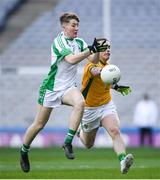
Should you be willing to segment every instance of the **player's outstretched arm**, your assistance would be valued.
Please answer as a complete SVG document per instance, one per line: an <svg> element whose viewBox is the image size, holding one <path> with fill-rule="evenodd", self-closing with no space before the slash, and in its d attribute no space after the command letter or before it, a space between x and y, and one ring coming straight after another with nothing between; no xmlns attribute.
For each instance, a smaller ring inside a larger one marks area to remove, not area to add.
<svg viewBox="0 0 160 180"><path fill-rule="evenodd" d="M99 52L97 53L91 54L87 59L91 62L95 64L97 64L98 63L100 58L99 57Z"/></svg>
<svg viewBox="0 0 160 180"><path fill-rule="evenodd" d="M84 51L76 54L70 54L66 56L65 55L65 60L70 63L72 64L76 64L82 61L90 55L94 53L102 52L106 50L108 47L108 43L106 42L108 42L105 38L97 39L95 38L92 45L91 46L87 46L89 47Z"/></svg>
<svg viewBox="0 0 160 180"><path fill-rule="evenodd" d="M72 64L76 64L82 61L88 57L90 54L91 56L91 54L88 48L84 51L76 54L70 54L66 56L65 55L65 59L64 57L65 61L67 61L67 62Z"/></svg>

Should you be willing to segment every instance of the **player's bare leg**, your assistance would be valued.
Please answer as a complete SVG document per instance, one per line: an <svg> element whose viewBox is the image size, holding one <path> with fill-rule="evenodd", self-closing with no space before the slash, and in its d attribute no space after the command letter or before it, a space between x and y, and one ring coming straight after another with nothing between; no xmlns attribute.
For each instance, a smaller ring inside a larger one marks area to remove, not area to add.
<svg viewBox="0 0 160 180"><path fill-rule="evenodd" d="M52 108L47 108L40 105L38 105L38 109L36 117L32 125L28 128L24 137L24 143L21 150L21 154L20 161L21 169L25 172L29 172L30 170L30 165L29 160L28 153L30 149L30 145L40 130L42 130L45 125L47 122L49 118L50 114L52 110Z"/></svg>
<svg viewBox="0 0 160 180"><path fill-rule="evenodd" d="M119 125L119 121L117 116L113 114L114 115L108 115L107 117L103 118L103 120L101 122L102 125L107 131L111 137L112 138L114 151L117 153L115 154L125 153L125 151L126 151L124 142L120 133Z"/></svg>
<svg viewBox="0 0 160 180"><path fill-rule="evenodd" d="M38 105L38 110L34 121L29 128L28 128L24 137L24 143L25 145L29 145L31 144L33 140L39 132L41 130L42 130L45 125L48 121L52 110L52 108L44 107L40 105Z"/></svg>
<svg viewBox="0 0 160 180"><path fill-rule="evenodd" d="M85 132L81 129L80 128L79 137L81 141L84 145L86 148L91 148L94 144L96 135L98 128L94 129L91 131L87 133Z"/></svg>
<svg viewBox="0 0 160 180"><path fill-rule="evenodd" d="M73 107L73 109L70 117L69 124L69 129L67 135L67 136L63 145L64 146L62 146L65 152L66 157L69 159L73 159L75 158L72 147L72 141L75 135L78 128L83 115L84 107L84 99L81 93L77 88L73 88L63 96L63 104L69 105Z"/></svg>
<svg viewBox="0 0 160 180"><path fill-rule="evenodd" d="M113 114L114 115L109 115L104 118L103 119L101 123L103 127L107 130L112 139L113 143L113 146L114 150L118 156L120 162L121 168L121 173L127 173L129 169L133 163L133 155L131 154L126 155L126 149L125 144L121 135L119 125L119 121L118 116Z"/></svg>

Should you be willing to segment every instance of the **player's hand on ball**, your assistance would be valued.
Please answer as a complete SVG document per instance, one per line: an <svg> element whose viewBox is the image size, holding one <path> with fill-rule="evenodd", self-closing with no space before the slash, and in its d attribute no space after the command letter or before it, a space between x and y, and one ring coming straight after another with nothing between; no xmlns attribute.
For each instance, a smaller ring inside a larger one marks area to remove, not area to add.
<svg viewBox="0 0 160 180"><path fill-rule="evenodd" d="M116 84L114 88L116 91L120 93L124 96L129 95L127 94L131 93L132 90L131 89L129 86L120 86Z"/></svg>
<svg viewBox="0 0 160 180"><path fill-rule="evenodd" d="M108 40L104 38L98 39L95 38L93 43L90 47L89 45L88 47L91 53L103 52L104 51L108 48L110 48L110 45L108 41L106 41Z"/></svg>

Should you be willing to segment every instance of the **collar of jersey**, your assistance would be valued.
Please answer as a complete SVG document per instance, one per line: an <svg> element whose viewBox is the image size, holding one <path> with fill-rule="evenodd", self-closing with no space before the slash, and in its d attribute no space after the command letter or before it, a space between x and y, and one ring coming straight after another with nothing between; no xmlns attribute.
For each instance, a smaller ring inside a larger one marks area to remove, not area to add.
<svg viewBox="0 0 160 180"><path fill-rule="evenodd" d="M73 39L75 38L70 38L65 36L65 39L71 41L75 40Z"/></svg>
<svg viewBox="0 0 160 180"><path fill-rule="evenodd" d="M73 41L74 39L75 38L70 38L64 35L64 32L61 32L61 33L64 37L66 40Z"/></svg>

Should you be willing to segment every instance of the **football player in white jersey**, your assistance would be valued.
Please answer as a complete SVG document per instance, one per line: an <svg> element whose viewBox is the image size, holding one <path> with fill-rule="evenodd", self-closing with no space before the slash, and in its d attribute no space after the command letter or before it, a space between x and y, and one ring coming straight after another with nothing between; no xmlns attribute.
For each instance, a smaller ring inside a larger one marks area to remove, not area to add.
<svg viewBox="0 0 160 180"><path fill-rule="evenodd" d="M77 37L78 33L79 25L79 19L77 15L73 13L65 13L60 16L60 21L62 29L62 32L55 38L51 47L51 67L49 72L47 76L43 81L39 91L38 108L36 116L34 121L31 125L27 130L25 134L22 147L20 153L20 161L21 169L25 172L30 172L30 166L28 154L32 142L41 129L42 130L49 119L52 109L61 105L62 104L72 106L73 108L69 121L69 125L68 132L66 138L62 147L64 148L65 154L68 159L73 159L75 158L72 147L72 140L75 135L83 115L84 107L84 100L82 95L75 85L77 68L77 64L92 54L93 58L93 62L98 60L98 53L106 50L108 46L106 39L97 39L95 38L92 45L88 46L83 39Z"/></svg>

